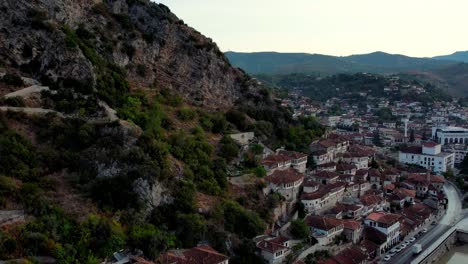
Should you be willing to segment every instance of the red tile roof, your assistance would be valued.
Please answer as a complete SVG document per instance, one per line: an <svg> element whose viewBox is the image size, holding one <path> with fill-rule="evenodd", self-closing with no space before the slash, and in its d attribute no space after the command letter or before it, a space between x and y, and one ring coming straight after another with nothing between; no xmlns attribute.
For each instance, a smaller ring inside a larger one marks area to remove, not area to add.
<svg viewBox="0 0 468 264"><path fill-rule="evenodd" d="M371 206L379 204L383 202L384 200L385 199L377 195L371 194L366 194L360 197L360 199L361 203L366 206Z"/></svg>
<svg viewBox="0 0 468 264"><path fill-rule="evenodd" d="M425 147L430 148L434 147L440 144L433 142L424 142L422 145Z"/></svg>
<svg viewBox="0 0 468 264"><path fill-rule="evenodd" d="M314 174L311 176L318 178L324 178L329 179L336 178L338 177L338 173L329 171L319 171Z"/></svg>
<svg viewBox="0 0 468 264"><path fill-rule="evenodd" d="M309 156L306 154L302 153L293 151L281 150L279 152L280 155L284 155L293 159L298 159L303 158Z"/></svg>
<svg viewBox="0 0 468 264"><path fill-rule="evenodd" d="M277 154L273 154L275 155L271 155L263 159L261 162L262 165L268 165L266 166L276 165L276 164L285 162L293 160L291 158L285 155Z"/></svg>
<svg viewBox="0 0 468 264"><path fill-rule="evenodd" d="M312 215L308 215L305 219L306 224L311 227L318 229L327 231L340 226L344 226L341 220L335 218L329 217L318 216Z"/></svg>
<svg viewBox="0 0 468 264"><path fill-rule="evenodd" d="M287 241L288 241L288 239L281 236L271 239L263 240L257 243L256 245L259 249L272 253L274 253L281 250L285 250L288 248L282 244Z"/></svg>
<svg viewBox="0 0 468 264"><path fill-rule="evenodd" d="M200 246L189 249L181 250L175 250L167 252L163 254L159 257L159 262L166 264L218 264L224 261L228 260L228 257L218 252L212 248L208 246Z"/></svg>
<svg viewBox="0 0 468 264"><path fill-rule="evenodd" d="M372 212L374 213L369 214L366 219L367 219L380 223L391 225L397 222L401 217L401 215L394 214L388 213L376 212Z"/></svg>
<svg viewBox="0 0 468 264"><path fill-rule="evenodd" d="M304 175L291 168L287 168L289 169L282 170L278 170L274 171L271 175L269 175L264 178L266 182L268 182L272 183L276 185L283 184L293 183L304 179Z"/></svg>
<svg viewBox="0 0 468 264"><path fill-rule="evenodd" d="M346 219L342 220L345 229L356 230L360 229L361 227L361 223L357 221L349 219Z"/></svg>
<svg viewBox="0 0 468 264"><path fill-rule="evenodd" d="M349 248L342 251L335 256L333 258L340 264L360 264L365 262L367 258L366 254L357 247L353 246Z"/></svg>

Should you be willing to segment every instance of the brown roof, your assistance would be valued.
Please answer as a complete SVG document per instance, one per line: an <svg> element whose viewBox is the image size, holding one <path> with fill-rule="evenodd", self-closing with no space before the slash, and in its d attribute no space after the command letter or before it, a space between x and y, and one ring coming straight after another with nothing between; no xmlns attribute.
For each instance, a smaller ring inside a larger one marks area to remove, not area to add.
<svg viewBox="0 0 468 264"><path fill-rule="evenodd" d="M263 240L257 243L256 245L259 249L272 253L274 253L278 251L287 249L288 248L282 244L287 241L288 241L288 239L281 236L277 237L276 238Z"/></svg>
<svg viewBox="0 0 468 264"><path fill-rule="evenodd" d="M361 227L361 223L357 221L349 219L346 219L342 220L345 229L356 230L360 229Z"/></svg>
<svg viewBox="0 0 468 264"><path fill-rule="evenodd" d="M298 159L302 158L307 157L307 154L302 153L293 151L281 150L280 149L279 154L287 156L293 159Z"/></svg>
<svg viewBox="0 0 468 264"><path fill-rule="evenodd" d="M323 178L330 179L338 177L338 173L334 172L326 171L319 171L314 174L313 173L313 177L319 178Z"/></svg>
<svg viewBox="0 0 468 264"><path fill-rule="evenodd" d="M159 262L165 264L218 264L221 262L228 260L228 257L218 252L212 248L208 246L200 246L189 249L181 250L175 250L167 252L163 254L159 257Z"/></svg>
<svg viewBox="0 0 468 264"><path fill-rule="evenodd" d="M433 142L424 142L422 145L425 147L430 148L434 147L440 144Z"/></svg>
<svg viewBox="0 0 468 264"><path fill-rule="evenodd" d="M370 177L379 177L381 176L381 172L377 169L374 168L370 169L368 173Z"/></svg>
<svg viewBox="0 0 468 264"><path fill-rule="evenodd" d="M332 258L340 264L360 264L366 261L367 257L367 255L356 246L352 246L352 247L346 249L342 251Z"/></svg>
<svg viewBox="0 0 468 264"><path fill-rule="evenodd" d="M371 241L378 246L381 245L386 242L386 235L383 233L374 228L366 226L365 226L363 230L363 237L365 241L366 239Z"/></svg>
<svg viewBox="0 0 468 264"><path fill-rule="evenodd" d="M327 231L332 229L343 225L342 221L338 219L330 217L317 216L313 215L308 215L305 219L305 221L308 226Z"/></svg>
<svg viewBox="0 0 468 264"><path fill-rule="evenodd" d="M376 212L372 212L372 213L368 215L366 219L369 219L376 222L385 224L390 225L391 225L397 222L401 217L401 215L394 214L388 213Z"/></svg>
<svg viewBox="0 0 468 264"><path fill-rule="evenodd" d="M272 173L272 174L265 177L265 181L272 183L276 185L282 184L293 183L302 180L304 177L304 175L291 168L287 168L289 169L281 170L277 170Z"/></svg>
<svg viewBox="0 0 468 264"><path fill-rule="evenodd" d="M376 205L379 204L385 200L381 197L377 195L370 194L366 194L360 197L360 199L361 203L366 206Z"/></svg>
<svg viewBox="0 0 468 264"><path fill-rule="evenodd" d="M326 148L336 146L337 143L333 140L329 139L323 139L325 140L321 140L317 143L321 146Z"/></svg>
<svg viewBox="0 0 468 264"><path fill-rule="evenodd" d="M422 153L422 147L420 146L411 146L404 148L400 151L403 153L420 154Z"/></svg>
<svg viewBox="0 0 468 264"><path fill-rule="evenodd" d="M277 154L273 154L263 159L261 162L262 165L276 165L276 164L284 162L292 160L291 159L291 158L285 155Z"/></svg>

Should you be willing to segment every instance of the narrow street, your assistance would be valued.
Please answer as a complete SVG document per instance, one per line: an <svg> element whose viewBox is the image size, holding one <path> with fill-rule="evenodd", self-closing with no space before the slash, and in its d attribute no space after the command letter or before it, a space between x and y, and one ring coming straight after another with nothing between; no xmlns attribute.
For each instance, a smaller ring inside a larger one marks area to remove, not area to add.
<svg viewBox="0 0 468 264"><path fill-rule="evenodd" d="M448 207L445 214L440 221L438 225L436 225L426 233L399 253L392 257L387 263L410 263L414 258L412 251L412 246L417 243L422 245L422 249L425 249L439 237L452 227L452 226L457 220L462 211L462 207L460 199L456 190L451 184L445 184L444 189L448 199Z"/></svg>

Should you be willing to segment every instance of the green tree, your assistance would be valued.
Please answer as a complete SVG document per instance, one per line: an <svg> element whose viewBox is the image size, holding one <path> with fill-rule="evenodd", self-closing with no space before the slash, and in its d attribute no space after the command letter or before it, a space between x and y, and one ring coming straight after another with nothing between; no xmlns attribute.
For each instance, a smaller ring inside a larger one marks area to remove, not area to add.
<svg viewBox="0 0 468 264"><path fill-rule="evenodd" d="M463 174L468 174L468 155L465 155L464 159L463 160L460 164L460 173Z"/></svg>
<svg viewBox="0 0 468 264"><path fill-rule="evenodd" d="M224 136L220 141L220 150L219 155L224 158L225 158L227 162L231 161L239 155L240 148L237 144L232 138L228 136Z"/></svg>
<svg viewBox="0 0 468 264"><path fill-rule="evenodd" d="M201 215L197 214L178 214L177 217L178 228L176 232L177 237L184 247L191 247L196 246L197 243L205 238L205 234L207 231L207 225L205 219Z"/></svg>
<svg viewBox="0 0 468 264"><path fill-rule="evenodd" d="M303 219L298 219L291 222L290 232L292 236L296 239L305 239L309 237L309 229L307 225Z"/></svg>
<svg viewBox="0 0 468 264"><path fill-rule="evenodd" d="M373 144L377 146L381 147L383 146L382 141L380 135L381 134L377 131L375 131L373 137Z"/></svg>
<svg viewBox="0 0 468 264"><path fill-rule="evenodd" d="M133 248L142 250L146 256L152 259L156 258L160 253L170 248L175 247L175 237L172 235L167 233L160 230L156 227L150 224L146 224L144 225L131 227L129 231L129 245Z"/></svg>

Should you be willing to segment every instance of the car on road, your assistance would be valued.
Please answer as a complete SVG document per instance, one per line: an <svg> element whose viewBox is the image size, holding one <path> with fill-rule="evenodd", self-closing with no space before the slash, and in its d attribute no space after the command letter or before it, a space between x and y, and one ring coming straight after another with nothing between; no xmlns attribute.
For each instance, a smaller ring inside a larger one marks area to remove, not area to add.
<svg viewBox="0 0 468 264"><path fill-rule="evenodd" d="M437 224L434 220L431 224L432 225L436 225Z"/></svg>
<svg viewBox="0 0 468 264"><path fill-rule="evenodd" d="M390 255L386 255L384 258L384 261L387 261L391 259L391 256Z"/></svg>
<svg viewBox="0 0 468 264"><path fill-rule="evenodd" d="M395 248L396 252L399 252L403 249L399 246L398 246Z"/></svg>
<svg viewBox="0 0 468 264"><path fill-rule="evenodd" d="M409 240L411 242L413 242L417 239L415 237L411 237Z"/></svg>
<svg viewBox="0 0 468 264"><path fill-rule="evenodd" d="M395 253L397 252L395 252L387 254L391 257L392 257L397 254Z"/></svg>
<svg viewBox="0 0 468 264"><path fill-rule="evenodd" d="M422 233L424 233L428 232L427 228L424 228L422 231Z"/></svg>
<svg viewBox="0 0 468 264"><path fill-rule="evenodd" d="M407 247L408 246L404 243L400 245L400 248L403 249Z"/></svg>
<svg viewBox="0 0 468 264"><path fill-rule="evenodd" d="M396 253L396 248L395 250L394 248L390 250L390 253Z"/></svg>
<svg viewBox="0 0 468 264"><path fill-rule="evenodd" d="M404 241L403 244L405 244L407 247L411 242L408 240Z"/></svg>

